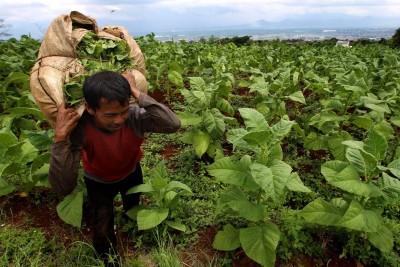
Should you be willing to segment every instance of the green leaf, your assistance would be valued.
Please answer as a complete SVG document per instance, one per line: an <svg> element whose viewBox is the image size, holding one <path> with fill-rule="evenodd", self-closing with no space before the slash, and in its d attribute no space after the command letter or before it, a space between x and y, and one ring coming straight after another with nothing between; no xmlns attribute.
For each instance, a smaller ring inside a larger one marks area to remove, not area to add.
<svg viewBox="0 0 400 267"><path fill-rule="evenodd" d="M300 212L300 214L307 222L312 223L329 226L337 226L337 224L342 217L342 211L331 204L327 202L321 198L317 198L317 199L308 204Z"/></svg>
<svg viewBox="0 0 400 267"><path fill-rule="evenodd" d="M28 115L32 115L40 119L44 120L44 116L40 110L36 108L20 107L14 107L7 110L5 111L13 115L17 115L17 117L25 116Z"/></svg>
<svg viewBox="0 0 400 267"><path fill-rule="evenodd" d="M202 119L199 115L189 112L177 112L177 114L181 122L182 126L198 125L202 120Z"/></svg>
<svg viewBox="0 0 400 267"><path fill-rule="evenodd" d="M259 147L263 147L267 145L271 139L271 135L270 131L252 131L247 133L241 138L245 141L250 145L259 146Z"/></svg>
<svg viewBox="0 0 400 267"><path fill-rule="evenodd" d="M182 190L186 192L187 193L192 194L192 192L190 188L185 184L178 181L170 181L166 189L169 190L181 189Z"/></svg>
<svg viewBox="0 0 400 267"><path fill-rule="evenodd" d="M250 92L254 92L255 91L259 93L260 95L264 96L268 96L269 94L269 83L262 81L263 82L258 82L251 85L250 88Z"/></svg>
<svg viewBox="0 0 400 267"><path fill-rule="evenodd" d="M288 96L288 98L294 101L304 104L306 104L305 98L302 92L303 91L298 91L294 93L292 93L292 94Z"/></svg>
<svg viewBox="0 0 400 267"><path fill-rule="evenodd" d="M223 98L219 98L217 99L216 108L219 110L223 112L224 112L230 116L233 116L235 112L235 111L229 102L229 101Z"/></svg>
<svg viewBox="0 0 400 267"><path fill-rule="evenodd" d="M247 142L242 138L248 133L245 129L239 128L237 129L232 129L227 132L227 139L229 143L233 144L233 148L235 149L237 147L241 149L245 149L247 146Z"/></svg>
<svg viewBox="0 0 400 267"><path fill-rule="evenodd" d="M140 210L137 214L137 218L138 230L146 230L154 227L160 224L167 218L169 213L169 209L167 208L157 208L155 209L146 209Z"/></svg>
<svg viewBox="0 0 400 267"><path fill-rule="evenodd" d="M392 251L394 244L394 239L392 231L384 225L382 225L378 231L374 232L368 232L366 233L367 237L368 240L377 248L383 252L384 252L388 253Z"/></svg>
<svg viewBox="0 0 400 267"><path fill-rule="evenodd" d="M261 188L267 192L271 191L270 188L273 183L273 174L271 169L264 165L257 163L253 163L250 167L250 171L252 176L254 180L260 187Z"/></svg>
<svg viewBox="0 0 400 267"><path fill-rule="evenodd" d="M363 130L368 130L372 126L374 122L373 121L370 117L364 116L358 116L351 122L354 124L358 127L365 129Z"/></svg>
<svg viewBox="0 0 400 267"><path fill-rule="evenodd" d="M301 192L308 193L312 192L308 187L304 186L304 185L298 174L299 173L291 173L287 181L286 186L289 190L297 192Z"/></svg>
<svg viewBox="0 0 400 267"><path fill-rule="evenodd" d="M377 232L381 227L383 223L383 219L381 215L377 211L364 209L364 208L357 200L353 199L345 213L338 223L338 225L349 229L361 231L366 232Z"/></svg>
<svg viewBox="0 0 400 267"><path fill-rule="evenodd" d="M210 134L206 132L199 130L195 132L193 138L193 143L195 150L197 156L200 157L207 151L208 147L210 144L212 139Z"/></svg>
<svg viewBox="0 0 400 267"><path fill-rule="evenodd" d="M209 134L215 137L216 138L218 138L223 137L222 136L225 131L225 124L222 113L217 109L214 108L209 111L205 111L203 114L203 122Z"/></svg>
<svg viewBox="0 0 400 267"><path fill-rule="evenodd" d="M385 137L373 130L372 130L368 132L368 136L364 141L364 150L374 156L378 161L383 160L386 156L387 151L388 147L388 143Z"/></svg>
<svg viewBox="0 0 400 267"><path fill-rule="evenodd" d="M378 163L376 158L371 154L367 153L362 150L351 148L349 147L346 151L346 157L349 162L354 166L359 174L363 176L368 177L373 171L377 166Z"/></svg>
<svg viewBox="0 0 400 267"><path fill-rule="evenodd" d="M173 70L168 73L168 78L170 82L178 86L182 87L183 85L183 79L181 75L181 74L176 71Z"/></svg>
<svg viewBox="0 0 400 267"><path fill-rule="evenodd" d="M396 176L398 178L400 178L400 159L397 159L395 160L390 163L389 163L388 167L392 174Z"/></svg>
<svg viewBox="0 0 400 267"><path fill-rule="evenodd" d="M327 139L323 136L319 136L317 133L313 132L311 132L306 138L304 142L305 147L312 150L323 150L328 149Z"/></svg>
<svg viewBox="0 0 400 267"><path fill-rule="evenodd" d="M176 219L175 221L171 221L165 220L165 223L170 227L179 231L184 232L186 231L186 226L182 224L180 219Z"/></svg>
<svg viewBox="0 0 400 267"><path fill-rule="evenodd" d="M141 184L133 187L128 190L126 194L132 194L142 192L140 193L145 193L154 192L155 190L151 184L147 184L147 183L145 184Z"/></svg>
<svg viewBox="0 0 400 267"><path fill-rule="evenodd" d="M236 249L240 247L239 232L239 230L235 229L232 225L228 224L226 225L225 225L222 231L218 231L214 238L213 244L213 248L220 250L227 251L235 250Z"/></svg>
<svg viewBox="0 0 400 267"><path fill-rule="evenodd" d="M227 188L225 192L221 194L220 200L219 209L223 208L225 206L229 206L233 210L240 216L248 220L255 222L259 221L264 219L266 212L265 206L255 204L248 200L248 198L238 186L232 186Z"/></svg>
<svg viewBox="0 0 400 267"><path fill-rule="evenodd" d="M348 133L347 132L343 132L341 133L333 136L328 139L327 140L329 148L336 160L345 161L346 157L345 158L347 146L344 145L343 142L348 140L352 140L352 136Z"/></svg>
<svg viewBox="0 0 400 267"><path fill-rule="evenodd" d="M252 226L245 228L240 229L239 236L241 245L247 256L263 266L272 267L275 265L275 261L276 255L275 251L279 242L281 233L276 225L270 222L267 222L260 226Z"/></svg>
<svg viewBox="0 0 400 267"><path fill-rule="evenodd" d="M11 146L16 144L18 141L17 137L12 133L0 133L0 152L3 151L4 153L5 149ZM2 150L3 148L4 150ZM0 155L2 155L1 153Z"/></svg>
<svg viewBox="0 0 400 267"><path fill-rule="evenodd" d="M271 131L277 140L278 141L279 141L289 133L294 123L293 121L285 120L286 119L281 119L280 121L271 127Z"/></svg>
<svg viewBox="0 0 400 267"><path fill-rule="evenodd" d="M248 108L240 108L239 111L244 120L244 122L248 131L265 131L269 130L269 126L263 115L261 113L254 109Z"/></svg>
<svg viewBox="0 0 400 267"><path fill-rule="evenodd" d="M275 161L273 165L270 167L273 175L273 179L269 186L269 191L268 189L267 194L276 204L282 203L285 191L284 189L287 183L287 182L292 170L291 166L286 163L282 161Z"/></svg>
<svg viewBox="0 0 400 267"><path fill-rule="evenodd" d="M236 162L238 161L233 162L231 158L226 157L220 159L216 161L207 168L209 174L215 177L219 180L226 183L243 187L249 190L255 190L260 187L253 181L250 171L249 166L241 162Z"/></svg>
<svg viewBox="0 0 400 267"><path fill-rule="evenodd" d="M372 184L368 184L361 181L357 171L354 166L347 163L338 161L329 161L322 165L321 172L329 183L347 192L362 196L369 197L376 197L381 195L380 191L377 187Z"/></svg>
<svg viewBox="0 0 400 267"><path fill-rule="evenodd" d="M7 183L5 179L0 178L0 196L4 196L9 194L13 192L17 189L16 187Z"/></svg>
<svg viewBox="0 0 400 267"><path fill-rule="evenodd" d="M83 192L81 191L74 194L71 194L65 197L62 202L60 202L57 206L57 212L60 218L65 222L79 228L81 225L82 218L83 196Z"/></svg>

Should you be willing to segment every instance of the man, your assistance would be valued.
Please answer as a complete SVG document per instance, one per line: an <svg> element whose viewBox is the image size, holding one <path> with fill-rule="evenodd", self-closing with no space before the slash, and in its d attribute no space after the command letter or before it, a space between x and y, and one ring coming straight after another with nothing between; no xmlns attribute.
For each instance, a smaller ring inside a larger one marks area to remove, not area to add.
<svg viewBox="0 0 400 267"><path fill-rule="evenodd" d="M139 203L139 194L125 194L130 188L143 182L140 160L143 154L141 147L145 132L168 133L176 132L181 126L179 119L172 111L149 96L140 92L136 87L134 76L127 72L121 75L111 71L103 71L86 78L83 88L85 103L85 111L81 117L73 108L68 108L64 104L59 107L55 130L54 143L51 148L49 179L54 191L64 195L71 193L76 185L79 166L82 159L85 182L90 203L93 209L93 245L98 256L103 259L107 259L107 254L115 254L116 240L114 229L114 217L113 202L116 195L121 192L124 210L128 210ZM131 96L138 100L138 106L128 104Z"/></svg>

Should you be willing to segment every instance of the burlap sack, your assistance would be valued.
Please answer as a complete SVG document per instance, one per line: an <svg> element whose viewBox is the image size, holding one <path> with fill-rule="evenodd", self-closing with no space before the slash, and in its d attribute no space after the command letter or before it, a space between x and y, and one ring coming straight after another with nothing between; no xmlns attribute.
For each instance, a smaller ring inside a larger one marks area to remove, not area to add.
<svg viewBox="0 0 400 267"><path fill-rule="evenodd" d="M147 93L147 82L144 75L145 71L145 62L142 52L137 44L124 27L118 26L108 26L99 31L96 21L92 18L73 10L70 14L60 16L53 20L46 32L40 47L37 60L30 74L30 89L36 103L52 127L54 128L57 114L57 107L63 102L65 97L63 91L64 85L73 74L85 72L77 57L76 52L76 47L87 32L91 31L97 34L101 38L116 40L125 40L131 48L130 55L134 57L135 69L130 70L135 77L138 89L143 93ZM83 103L77 107L78 113L83 113L84 109ZM75 27L73 30L73 23Z"/></svg>

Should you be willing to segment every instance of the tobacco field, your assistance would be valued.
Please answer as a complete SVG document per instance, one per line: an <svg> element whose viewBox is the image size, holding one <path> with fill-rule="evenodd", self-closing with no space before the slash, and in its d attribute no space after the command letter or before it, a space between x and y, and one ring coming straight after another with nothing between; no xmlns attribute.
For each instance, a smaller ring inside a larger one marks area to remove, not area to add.
<svg viewBox="0 0 400 267"><path fill-rule="evenodd" d="M236 43L232 40L214 40L162 42L156 40L154 34L135 38L145 57L149 95L172 108L181 119L182 127L177 133L167 135L147 134L142 164L145 180L143 185L130 189L131 193L142 192L141 205L127 212L129 219L124 217L120 198L116 200L116 226L123 258L120 266L400 266L400 50L375 42L366 43L356 42L350 47L338 47L330 41L294 42L276 40ZM20 38L0 41L0 266L102 266L92 255L89 206L82 174L73 193L63 198L53 193L46 177L49 167L49 148L53 141L54 132L36 105L29 89L29 76L41 42L25 35Z"/></svg>

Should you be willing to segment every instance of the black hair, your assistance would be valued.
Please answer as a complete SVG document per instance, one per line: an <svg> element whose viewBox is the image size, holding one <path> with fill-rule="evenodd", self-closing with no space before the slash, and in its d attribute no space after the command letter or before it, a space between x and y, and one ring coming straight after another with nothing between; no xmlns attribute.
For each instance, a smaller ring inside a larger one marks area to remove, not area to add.
<svg viewBox="0 0 400 267"><path fill-rule="evenodd" d="M115 72L111 71L100 71L86 78L83 87L83 92L85 100L92 109L97 110L99 107L99 102L101 98L105 98L107 102L114 101L118 101L121 105L125 105L129 100L131 93L130 87L129 83L125 77Z"/></svg>

